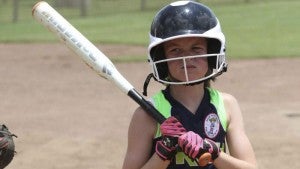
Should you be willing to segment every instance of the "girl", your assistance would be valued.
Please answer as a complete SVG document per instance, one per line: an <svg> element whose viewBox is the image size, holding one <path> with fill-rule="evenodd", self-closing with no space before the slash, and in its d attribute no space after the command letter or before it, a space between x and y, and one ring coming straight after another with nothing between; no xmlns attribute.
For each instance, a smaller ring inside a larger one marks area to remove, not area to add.
<svg viewBox="0 0 300 169"><path fill-rule="evenodd" d="M225 38L221 30L218 19L210 9L202 4L191 1L177 1L159 10L152 23L150 33L149 60L154 72L149 75L157 81L166 85L166 88L153 96L151 102L167 120L160 125L140 107L135 111L131 121L128 133L128 145L126 155L122 169L188 169L192 168L219 169L256 169L256 161L252 147L245 133L240 109L236 100L232 95L220 92L210 87L210 82L217 76L226 71L227 65L225 58ZM210 159L209 163L201 158L206 156ZM225 152L226 144L229 149L230 155Z"/></svg>

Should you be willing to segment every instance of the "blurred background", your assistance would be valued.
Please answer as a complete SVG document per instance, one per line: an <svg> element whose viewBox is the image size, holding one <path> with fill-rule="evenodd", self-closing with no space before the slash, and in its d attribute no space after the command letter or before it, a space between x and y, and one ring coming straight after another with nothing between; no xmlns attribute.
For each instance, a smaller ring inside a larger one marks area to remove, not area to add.
<svg viewBox="0 0 300 169"><path fill-rule="evenodd" d="M6 169L83 169L117 169L121 168L127 144L127 131L132 114L137 105L109 82L99 77L52 34L31 17L31 9L38 0L0 0L0 123L5 123L16 136L16 157ZM300 168L300 76L300 52L299 48L300 30L300 0L197 0L207 5L214 11L220 21L226 40L229 69L213 83L219 90L233 94L239 100L245 123L245 128L254 149L260 169L271 169ZM146 61L147 57L148 33L153 17L159 9L173 1L169 0L46 0L50 4L84 35L112 59L119 71L135 86L138 91L142 91L144 81L150 70ZM149 86L149 96L164 86L152 81Z"/></svg>
<svg viewBox="0 0 300 169"><path fill-rule="evenodd" d="M197 0L210 6L221 22L222 27L227 39L227 54L232 58L267 57L277 57L288 56L293 57L299 55L298 44L300 37L299 30L300 24L299 20L300 14L298 11L300 4L299 0ZM145 46L148 42L148 32L153 17L157 11L163 6L173 1L170 0L48 0L47 2L55 8L89 39L95 43L140 45ZM31 10L34 4L39 1L34 0L0 0L0 43L24 42L28 43L39 42L53 42L57 40L49 32L45 32L43 27L34 21L31 16Z"/></svg>

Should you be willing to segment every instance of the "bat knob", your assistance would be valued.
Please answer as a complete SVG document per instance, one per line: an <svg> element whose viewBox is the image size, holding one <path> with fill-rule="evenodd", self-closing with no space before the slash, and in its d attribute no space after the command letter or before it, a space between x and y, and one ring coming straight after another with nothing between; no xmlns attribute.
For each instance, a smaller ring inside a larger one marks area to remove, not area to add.
<svg viewBox="0 0 300 169"><path fill-rule="evenodd" d="M210 153L206 153L202 154L198 159L198 163L200 167L201 165L201 167L205 166L209 163L212 162L212 158Z"/></svg>

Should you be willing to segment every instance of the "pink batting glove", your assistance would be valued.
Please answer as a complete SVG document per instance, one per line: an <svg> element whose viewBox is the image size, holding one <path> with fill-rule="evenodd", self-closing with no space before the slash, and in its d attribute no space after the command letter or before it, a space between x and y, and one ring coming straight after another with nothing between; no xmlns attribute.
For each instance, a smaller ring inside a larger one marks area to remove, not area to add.
<svg viewBox="0 0 300 169"><path fill-rule="evenodd" d="M163 136L178 137L185 133L186 133L186 129L183 126L175 117L172 116L167 119L160 125L160 129Z"/></svg>
<svg viewBox="0 0 300 169"><path fill-rule="evenodd" d="M200 166L204 166L211 162L212 162L218 157L220 153L220 149L213 140L207 139L208 138L203 139L197 134L191 131L190 131L178 137L178 143L181 148L185 154L189 156L191 158L197 160L197 161Z"/></svg>
<svg viewBox="0 0 300 169"><path fill-rule="evenodd" d="M190 157L194 159L199 156L200 152L203 148L203 139L197 134L192 131L190 131L184 134L179 137L178 142L179 146L182 148L183 152L189 156Z"/></svg>

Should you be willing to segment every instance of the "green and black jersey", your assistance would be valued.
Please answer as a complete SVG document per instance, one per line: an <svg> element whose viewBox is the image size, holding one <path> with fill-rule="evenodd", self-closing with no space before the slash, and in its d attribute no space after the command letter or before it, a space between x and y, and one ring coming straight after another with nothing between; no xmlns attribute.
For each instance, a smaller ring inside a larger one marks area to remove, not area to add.
<svg viewBox="0 0 300 169"><path fill-rule="evenodd" d="M193 131L198 134L203 138L208 138L216 142L222 151L225 151L225 138L226 134L227 124L226 114L223 101L221 94L217 90L210 88L205 88L204 96L195 114L191 112L185 107L171 96L168 88L159 92L152 97L152 102L154 105L163 116L167 118L173 116L177 118L183 125L188 131ZM199 167L195 161L191 159L182 152L178 152L175 157L171 162L168 169L214 169L215 167L211 164L204 167ZM161 135L159 128L159 123L158 125L156 134L153 140L153 146L152 148L154 154L156 141L160 139Z"/></svg>

